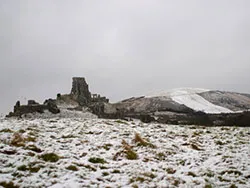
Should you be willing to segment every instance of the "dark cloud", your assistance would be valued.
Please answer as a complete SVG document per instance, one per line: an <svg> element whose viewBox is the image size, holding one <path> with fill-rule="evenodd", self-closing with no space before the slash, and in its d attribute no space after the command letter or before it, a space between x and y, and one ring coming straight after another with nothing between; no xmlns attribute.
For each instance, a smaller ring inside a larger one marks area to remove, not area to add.
<svg viewBox="0 0 250 188"><path fill-rule="evenodd" d="M250 0L209 0L178 0L147 0L143 1L137 0L116 1L78 0L73 1L67 0L44 1L22 0L1 0L0 5L0 71L1 103L0 112L7 112L17 99L33 98L42 101L47 97L52 97L59 92L70 92L71 76L85 76L92 91L101 93L108 96L114 101L134 95L140 95L155 90L169 89L179 87L197 87L245 92L250 92L249 84L250 76Z"/></svg>

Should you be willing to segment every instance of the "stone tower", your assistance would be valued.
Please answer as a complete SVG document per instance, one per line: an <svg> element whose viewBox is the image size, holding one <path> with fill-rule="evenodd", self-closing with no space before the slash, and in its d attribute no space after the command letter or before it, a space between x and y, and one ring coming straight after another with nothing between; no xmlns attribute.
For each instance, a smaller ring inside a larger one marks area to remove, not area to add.
<svg viewBox="0 0 250 188"><path fill-rule="evenodd" d="M91 94L89 90L88 85L86 82L84 77L73 77L73 80L71 94L72 98L78 102L80 106L84 106L88 105L91 101Z"/></svg>

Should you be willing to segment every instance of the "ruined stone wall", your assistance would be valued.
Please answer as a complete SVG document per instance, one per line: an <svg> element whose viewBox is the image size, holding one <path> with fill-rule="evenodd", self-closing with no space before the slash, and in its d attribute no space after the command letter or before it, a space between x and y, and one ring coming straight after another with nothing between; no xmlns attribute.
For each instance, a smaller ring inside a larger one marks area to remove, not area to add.
<svg viewBox="0 0 250 188"><path fill-rule="evenodd" d="M46 110L49 110L50 112L55 114L60 113L60 110L52 99L49 99L45 101L44 104L40 104L36 102L33 100L29 100L27 105L20 105L20 103L21 102L17 101L15 106L14 107L14 111L9 113L6 117L11 117L15 116L16 117L20 117L24 114L33 113L37 112L38 113L42 113Z"/></svg>
<svg viewBox="0 0 250 188"><path fill-rule="evenodd" d="M92 94L91 102L95 102L93 103L98 102L100 102L109 103L109 99L105 97L101 96L98 94Z"/></svg>
<svg viewBox="0 0 250 188"><path fill-rule="evenodd" d="M80 106L84 106L88 105L91 101L91 94L89 90L88 84L86 83L85 78L81 77L73 77L73 80L71 94L72 98L78 102Z"/></svg>

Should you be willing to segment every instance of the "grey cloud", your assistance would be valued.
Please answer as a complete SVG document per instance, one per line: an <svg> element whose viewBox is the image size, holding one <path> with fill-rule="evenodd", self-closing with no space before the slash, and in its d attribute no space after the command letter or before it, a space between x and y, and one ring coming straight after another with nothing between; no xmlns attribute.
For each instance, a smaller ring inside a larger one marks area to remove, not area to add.
<svg viewBox="0 0 250 188"><path fill-rule="evenodd" d="M246 0L188 0L156 0L132 0L122 1L108 0L104 1L96 0L89 1L79 0L72 1L66 0L44 1L20 0L1 0L0 5L0 71L1 103L0 112L6 113L17 99L31 98L41 100L47 97L52 97L59 92L70 92L71 76L84 76L89 83L91 90L108 96L113 101L136 95L141 95L152 91L182 87L197 87L245 92L250 92L248 81L250 77L250 11L250 2Z"/></svg>

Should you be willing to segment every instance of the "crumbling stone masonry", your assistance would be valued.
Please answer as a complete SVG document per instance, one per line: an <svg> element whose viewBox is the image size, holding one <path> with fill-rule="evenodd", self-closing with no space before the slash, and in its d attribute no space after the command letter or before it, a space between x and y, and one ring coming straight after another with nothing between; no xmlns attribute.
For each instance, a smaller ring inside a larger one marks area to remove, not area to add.
<svg viewBox="0 0 250 188"><path fill-rule="evenodd" d="M28 104L26 105L21 105L19 101L18 100L16 104L14 107L14 111L9 113L10 114L6 116L9 117L15 116L20 117L24 114L33 113L35 112L42 113L45 111L43 110L49 110L50 112L55 114L60 112L60 109L56 106L61 102L63 102L70 105L74 103L74 104L79 105L78 107L71 109L74 110L82 110L82 107L88 107L90 108L94 106L95 106L95 108L91 110L98 112L103 111L103 107L105 103L109 103L109 99L105 97L103 97L98 94L93 94L93 96L89 90L89 87L84 77L73 77L73 79L71 93L65 95L57 94L57 99L49 99L44 102L44 104L40 104L33 100L28 100ZM93 105L96 104L98 105Z"/></svg>
<svg viewBox="0 0 250 188"><path fill-rule="evenodd" d="M70 95L72 99L78 102L80 106L88 106L92 103L100 102L107 103L109 102L109 99L105 97L101 96L98 94L91 94L90 90L89 92L89 87L84 77L73 77L73 80L72 87Z"/></svg>
<svg viewBox="0 0 250 188"><path fill-rule="evenodd" d="M84 106L88 105L91 101L91 94L89 90L88 84L86 83L85 78L81 77L74 77L73 80L71 94L70 94L72 98L78 102L80 106Z"/></svg>
<svg viewBox="0 0 250 188"><path fill-rule="evenodd" d="M14 107L14 111L9 113L6 117L20 117L24 114L33 113L37 112L38 113L42 113L46 110L47 110L54 114L60 113L60 109L56 106L55 102L51 99L49 99L45 101L44 104L40 104L36 102L33 100L29 100L27 105L22 105L21 106L20 101L17 101L15 106Z"/></svg>

